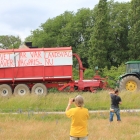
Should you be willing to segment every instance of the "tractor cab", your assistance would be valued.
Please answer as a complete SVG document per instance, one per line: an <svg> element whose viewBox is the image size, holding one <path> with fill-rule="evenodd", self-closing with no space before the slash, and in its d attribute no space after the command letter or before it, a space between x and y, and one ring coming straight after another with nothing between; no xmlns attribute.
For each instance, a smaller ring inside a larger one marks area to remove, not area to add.
<svg viewBox="0 0 140 140"><path fill-rule="evenodd" d="M129 61L125 63L126 65L126 73L140 73L140 61Z"/></svg>

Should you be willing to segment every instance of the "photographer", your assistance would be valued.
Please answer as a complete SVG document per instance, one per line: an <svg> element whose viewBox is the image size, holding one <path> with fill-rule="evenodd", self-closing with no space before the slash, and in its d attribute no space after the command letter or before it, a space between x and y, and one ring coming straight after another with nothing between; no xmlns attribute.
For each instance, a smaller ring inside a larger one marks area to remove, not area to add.
<svg viewBox="0 0 140 140"><path fill-rule="evenodd" d="M72 122L71 120L70 135L70 140L88 140L88 132L87 128L89 115L88 109L87 109L83 107L84 104L84 100L82 96L80 95L79 95L77 96L73 99L74 98L70 99L69 100L69 101L65 111L67 117L70 118L71 118ZM70 108L70 107L72 103L74 103L76 107L74 108Z"/></svg>
<svg viewBox="0 0 140 140"><path fill-rule="evenodd" d="M122 104L121 98L118 96L119 92L117 88L114 92L110 92L109 95L110 93L111 102L110 115L110 119L109 119L111 123L113 121L114 113L115 113L117 117L117 121L120 122L121 120L120 115L120 111L119 104Z"/></svg>

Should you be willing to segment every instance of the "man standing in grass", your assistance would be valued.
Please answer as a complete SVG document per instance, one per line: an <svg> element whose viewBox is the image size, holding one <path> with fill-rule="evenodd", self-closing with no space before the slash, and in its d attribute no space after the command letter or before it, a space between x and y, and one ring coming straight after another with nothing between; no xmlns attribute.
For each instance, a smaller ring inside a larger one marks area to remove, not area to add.
<svg viewBox="0 0 140 140"><path fill-rule="evenodd" d="M122 104L121 98L118 96L119 92L117 88L114 92L109 92L111 100L110 116L110 122L114 121L113 120L114 114L115 113L117 117L117 121L120 122L121 120L120 115L120 111L119 104Z"/></svg>
<svg viewBox="0 0 140 140"><path fill-rule="evenodd" d="M77 96L73 99L74 98L70 99L69 100L69 101L65 111L67 117L70 118L71 118L72 122L71 120L70 135L70 140L88 140L88 132L87 128L89 115L88 109L87 109L83 107L84 103L84 100L82 96L80 95L79 95ZM70 108L70 107L72 103L74 103L76 107L74 108Z"/></svg>

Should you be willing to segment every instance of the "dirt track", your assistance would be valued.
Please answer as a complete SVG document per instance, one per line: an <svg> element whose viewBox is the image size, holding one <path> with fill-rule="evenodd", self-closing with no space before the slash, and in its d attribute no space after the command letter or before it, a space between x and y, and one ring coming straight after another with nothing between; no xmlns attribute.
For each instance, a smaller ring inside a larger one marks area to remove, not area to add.
<svg viewBox="0 0 140 140"><path fill-rule="evenodd" d="M20 112L16 112L4 113L0 113L1 114L65 114L65 112L59 112L61 111L55 112L49 112L45 111L41 112L41 111L36 112L32 111L25 112L19 111ZM140 112L140 109L129 109L125 110L121 110L121 112L131 113ZM102 113L109 112L109 110L92 110L94 111L89 111L89 113Z"/></svg>

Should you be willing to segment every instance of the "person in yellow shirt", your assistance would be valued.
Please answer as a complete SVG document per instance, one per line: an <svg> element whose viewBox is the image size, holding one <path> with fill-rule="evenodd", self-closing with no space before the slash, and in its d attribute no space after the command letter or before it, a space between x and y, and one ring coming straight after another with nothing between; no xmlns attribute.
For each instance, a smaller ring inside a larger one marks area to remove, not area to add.
<svg viewBox="0 0 140 140"><path fill-rule="evenodd" d="M65 111L66 116L69 118L71 118L70 136L70 140L88 140L88 124L89 114L88 109L83 107L84 103L84 100L82 96L80 95L79 95L77 96L73 99L74 98L70 99L69 100L69 101ZM76 107L74 108L72 108L70 107L72 103L74 103Z"/></svg>

